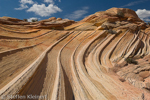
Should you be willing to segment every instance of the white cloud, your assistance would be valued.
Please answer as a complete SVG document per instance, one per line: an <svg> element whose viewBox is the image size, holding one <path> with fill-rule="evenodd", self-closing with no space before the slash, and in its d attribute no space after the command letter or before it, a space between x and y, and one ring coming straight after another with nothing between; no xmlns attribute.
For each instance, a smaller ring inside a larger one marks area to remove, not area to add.
<svg viewBox="0 0 150 100"><path fill-rule="evenodd" d="M149 22L150 22L150 18L145 18L144 21Z"/></svg>
<svg viewBox="0 0 150 100"><path fill-rule="evenodd" d="M32 17L28 19L27 18L28 22L32 22L33 19L38 20L36 19L40 19L41 18Z"/></svg>
<svg viewBox="0 0 150 100"><path fill-rule="evenodd" d="M53 0L44 0L44 2L50 3L54 3Z"/></svg>
<svg viewBox="0 0 150 100"><path fill-rule="evenodd" d="M49 3L53 3L54 5L54 1L52 0L44 0L44 2ZM61 0L59 0L57 1L61 2ZM56 1L56 0L55 0L55 1Z"/></svg>
<svg viewBox="0 0 150 100"><path fill-rule="evenodd" d="M150 10L142 9L137 9L137 11L136 12L140 19L141 19L145 21L150 21Z"/></svg>
<svg viewBox="0 0 150 100"><path fill-rule="evenodd" d="M15 10L22 10L28 8L28 6L23 4L22 5L21 3L19 8L15 8Z"/></svg>
<svg viewBox="0 0 150 100"><path fill-rule="evenodd" d="M22 10L27 8L29 7L25 4L31 4L35 3L31 0L21 0L19 1L20 3L20 7L19 8L15 8L15 10Z"/></svg>
<svg viewBox="0 0 150 100"><path fill-rule="evenodd" d="M80 10L77 10L75 11L71 14L66 15L65 17L73 20L76 20L80 18L84 17L84 15L88 13L87 9L88 11L89 7L84 7Z"/></svg>
<svg viewBox="0 0 150 100"><path fill-rule="evenodd" d="M58 12L62 12L62 10L58 7L56 5L50 4L46 7L45 4L37 5L39 4L34 4L32 7L27 10L27 12L34 12L36 14L42 16L40 17L52 16L50 15Z"/></svg>
<svg viewBox="0 0 150 100"><path fill-rule="evenodd" d="M31 4L35 3L31 0L20 0L20 3L24 4L28 4L26 3Z"/></svg>
<svg viewBox="0 0 150 100"><path fill-rule="evenodd" d="M88 8L90 7L84 7L81 9L86 10L90 9Z"/></svg>
<svg viewBox="0 0 150 100"><path fill-rule="evenodd" d="M125 5L121 6L122 7L127 7L131 6L136 5L143 2L147 1L149 0L141 0L137 1L131 2Z"/></svg>

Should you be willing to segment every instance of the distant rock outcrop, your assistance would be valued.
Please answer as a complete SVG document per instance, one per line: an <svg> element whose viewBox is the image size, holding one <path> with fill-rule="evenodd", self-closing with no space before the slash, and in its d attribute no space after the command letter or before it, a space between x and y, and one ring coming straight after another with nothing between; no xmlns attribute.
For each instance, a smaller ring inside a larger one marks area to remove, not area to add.
<svg viewBox="0 0 150 100"><path fill-rule="evenodd" d="M33 99L40 100L150 100L150 26L140 19L134 11L126 8L112 8L105 11L101 11L91 15L78 22L67 19L57 18L54 17L36 22L28 22L14 18L6 17L1 17L0 20L0 100L29 100Z"/></svg>
<svg viewBox="0 0 150 100"><path fill-rule="evenodd" d="M36 22L25 22L25 21L14 18L6 17L2 17L0 18L0 22L1 24L16 25L24 25L31 28L41 29L41 28L45 29L43 28L48 29L56 29L59 30L57 29L62 30L65 29L63 28L70 25L74 23L75 23L75 21L67 19L63 19L59 18L56 19L55 17L52 17L48 19L43 20Z"/></svg>
<svg viewBox="0 0 150 100"><path fill-rule="evenodd" d="M132 25L129 25L133 23L135 24L139 26L139 27L143 29L147 28L146 23L141 20L133 10L124 8L113 8L109 9L105 11L96 12L96 13L85 18L78 23L72 25L65 28L67 30L73 29L76 30L97 30L97 28L100 29L105 29L100 27L101 26L109 29L110 28L118 28L119 30L120 26L121 26L125 28L128 28Z"/></svg>

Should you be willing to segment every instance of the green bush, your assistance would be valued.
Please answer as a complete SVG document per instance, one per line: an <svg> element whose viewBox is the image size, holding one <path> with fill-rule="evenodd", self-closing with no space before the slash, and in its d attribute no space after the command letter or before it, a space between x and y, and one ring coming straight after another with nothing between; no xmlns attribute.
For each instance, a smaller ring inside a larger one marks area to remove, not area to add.
<svg viewBox="0 0 150 100"><path fill-rule="evenodd" d="M55 30L55 27L52 27L53 30Z"/></svg>
<svg viewBox="0 0 150 100"><path fill-rule="evenodd" d="M32 22L37 22L39 20L37 19L32 19Z"/></svg>
<svg viewBox="0 0 150 100"><path fill-rule="evenodd" d="M27 19L23 19L23 21L27 22L28 20Z"/></svg>
<svg viewBox="0 0 150 100"><path fill-rule="evenodd" d="M124 13L122 11L118 11L117 14L118 17L124 17Z"/></svg>
<svg viewBox="0 0 150 100"><path fill-rule="evenodd" d="M107 30L107 32L111 34L116 34L117 32L111 29Z"/></svg>
<svg viewBox="0 0 150 100"><path fill-rule="evenodd" d="M130 64L137 64L139 63L132 58L126 58L125 61Z"/></svg>
<svg viewBox="0 0 150 100"><path fill-rule="evenodd" d="M101 27L106 30L108 30L108 29L107 25L102 24Z"/></svg>

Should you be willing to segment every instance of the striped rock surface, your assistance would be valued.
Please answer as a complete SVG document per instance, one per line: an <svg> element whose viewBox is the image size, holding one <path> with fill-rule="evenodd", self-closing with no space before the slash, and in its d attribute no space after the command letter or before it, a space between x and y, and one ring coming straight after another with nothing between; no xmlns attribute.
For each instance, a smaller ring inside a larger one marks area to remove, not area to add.
<svg viewBox="0 0 150 100"><path fill-rule="evenodd" d="M139 19L135 12L129 9L121 8L112 8L106 11L98 12L89 16L78 22L72 21L67 19L55 18L53 17L49 19L37 22L25 22L16 18L4 17L0 18L0 100L75 100L150 100L150 27L143 21Z"/></svg>

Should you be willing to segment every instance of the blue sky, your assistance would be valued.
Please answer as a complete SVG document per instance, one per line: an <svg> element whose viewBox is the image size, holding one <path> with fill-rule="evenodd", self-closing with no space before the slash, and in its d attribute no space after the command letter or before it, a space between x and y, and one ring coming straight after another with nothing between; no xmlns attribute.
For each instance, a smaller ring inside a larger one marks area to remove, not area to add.
<svg viewBox="0 0 150 100"><path fill-rule="evenodd" d="M138 1L130 0L106 0L108 1L104 0L69 0L0 0L0 17L5 16L12 17L20 19L27 19L31 20L33 18L37 18L40 20L47 19L51 17L55 17L66 18L73 20L78 21L89 15L90 15L98 11L104 11L108 9L113 7L124 8L128 8L134 10L138 14L141 19L148 22L149 21L150 23L150 0L136 0Z"/></svg>

